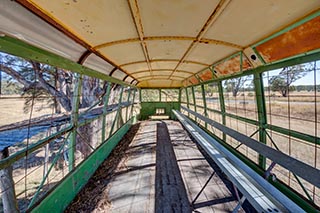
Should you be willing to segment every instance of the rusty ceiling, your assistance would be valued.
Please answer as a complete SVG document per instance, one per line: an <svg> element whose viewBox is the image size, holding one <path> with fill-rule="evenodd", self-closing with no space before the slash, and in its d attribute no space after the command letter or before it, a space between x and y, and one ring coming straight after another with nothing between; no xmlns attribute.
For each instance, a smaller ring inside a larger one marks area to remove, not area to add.
<svg viewBox="0 0 320 213"><path fill-rule="evenodd" d="M52 1L42 0L20 0L13 2L6 0L1 0L0 12L5 20L1 22L0 31L15 36L68 58L101 72L140 87L181 87L245 71L265 64L270 63L311 51L320 50L320 0L255 0L142 0L56 0Z"/></svg>

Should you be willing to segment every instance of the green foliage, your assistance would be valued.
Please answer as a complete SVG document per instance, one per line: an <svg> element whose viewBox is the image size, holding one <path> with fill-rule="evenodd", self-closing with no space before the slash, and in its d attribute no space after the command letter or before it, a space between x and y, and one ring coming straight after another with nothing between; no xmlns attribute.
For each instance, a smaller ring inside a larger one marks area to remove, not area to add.
<svg viewBox="0 0 320 213"><path fill-rule="evenodd" d="M273 76L269 81L270 89L273 91L278 91L283 97L287 97L289 92L290 91L294 91L295 87L291 85L292 83L306 75L308 71L312 70L313 69L308 69L305 64L300 64L295 66L287 67L283 68L277 76Z"/></svg>
<svg viewBox="0 0 320 213"><path fill-rule="evenodd" d="M248 90L248 91L252 90L252 86L251 88L252 82L252 75L248 75L250 76L245 76L238 78L229 79L224 81L224 87L227 92L232 92L233 97L235 97L237 96L239 91L241 90L245 91Z"/></svg>
<svg viewBox="0 0 320 213"><path fill-rule="evenodd" d="M17 82L11 81L4 81L4 79L1 83L1 94L4 95L21 95L22 93L23 87L19 84Z"/></svg>

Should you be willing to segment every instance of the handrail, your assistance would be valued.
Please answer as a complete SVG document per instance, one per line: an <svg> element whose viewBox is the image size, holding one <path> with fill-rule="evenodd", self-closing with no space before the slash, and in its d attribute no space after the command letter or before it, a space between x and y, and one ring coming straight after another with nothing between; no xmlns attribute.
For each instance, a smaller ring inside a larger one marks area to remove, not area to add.
<svg viewBox="0 0 320 213"><path fill-rule="evenodd" d="M231 137L242 143L246 145L255 151L285 168L316 186L320 188L320 170L317 169L288 155L284 153L274 149L262 143L234 130L223 125L191 110L187 108L182 106L181 108L212 126L225 133Z"/></svg>
<svg viewBox="0 0 320 213"><path fill-rule="evenodd" d="M229 151L222 145L215 140L194 123L185 116L177 111L174 112L178 119L188 131L198 142L201 146L218 165L243 194L256 209L261 212L304 212L301 208L272 185Z"/></svg>

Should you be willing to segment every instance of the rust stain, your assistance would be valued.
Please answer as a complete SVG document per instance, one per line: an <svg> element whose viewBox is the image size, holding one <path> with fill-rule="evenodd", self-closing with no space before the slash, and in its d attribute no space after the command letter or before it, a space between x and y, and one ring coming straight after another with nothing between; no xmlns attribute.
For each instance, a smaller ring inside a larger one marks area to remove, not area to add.
<svg viewBox="0 0 320 213"><path fill-rule="evenodd" d="M239 72L241 71L240 66L241 66L240 61L240 56L237 56L221 63L214 67L215 70L217 71L218 75L227 75ZM242 68L242 72L251 68L251 66L247 58L245 57L243 57Z"/></svg>
<svg viewBox="0 0 320 213"><path fill-rule="evenodd" d="M198 75L201 79L202 81L206 81L212 79L213 78L213 74L212 74L211 70L208 69L204 71L198 74Z"/></svg>
<svg viewBox="0 0 320 213"><path fill-rule="evenodd" d="M261 54L266 62L271 62L293 56L313 50L320 48L320 16L319 16L289 31L266 42L256 47L257 51Z"/></svg>
<svg viewBox="0 0 320 213"><path fill-rule="evenodd" d="M189 78L189 81L193 84L198 84L199 82L199 80L194 76L193 76Z"/></svg>

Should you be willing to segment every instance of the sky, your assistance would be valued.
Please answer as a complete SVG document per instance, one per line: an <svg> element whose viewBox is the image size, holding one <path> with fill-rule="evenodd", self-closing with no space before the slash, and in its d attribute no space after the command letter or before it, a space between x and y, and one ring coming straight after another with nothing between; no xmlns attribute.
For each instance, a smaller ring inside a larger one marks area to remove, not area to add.
<svg viewBox="0 0 320 213"><path fill-rule="evenodd" d="M305 76L299 79L292 83L292 85L296 85L294 86L301 85L314 85L315 83L315 77L316 79L316 84L320 84L320 61L317 61L316 64L316 73L313 71L308 72ZM275 70L269 71L269 75L272 76L274 76L278 74L282 69L277 69ZM267 80L267 72L265 72L264 79L264 85L268 85ZM313 62L312 63L313 65Z"/></svg>

